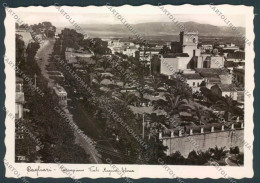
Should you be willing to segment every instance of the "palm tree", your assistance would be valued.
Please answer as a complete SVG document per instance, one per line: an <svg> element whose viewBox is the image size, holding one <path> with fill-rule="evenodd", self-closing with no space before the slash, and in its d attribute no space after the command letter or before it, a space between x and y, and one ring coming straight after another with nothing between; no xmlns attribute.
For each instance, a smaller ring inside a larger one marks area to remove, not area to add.
<svg viewBox="0 0 260 183"><path fill-rule="evenodd" d="M209 150L212 154L214 159L219 160L224 157L225 157L228 152L228 150L225 150L225 147L218 148L216 145L215 148L210 148Z"/></svg>
<svg viewBox="0 0 260 183"><path fill-rule="evenodd" d="M127 73L127 75L131 74L127 71L129 71L129 68L131 68L131 66L130 62L126 61L122 61L121 60L120 65L123 69L124 74L125 73ZM124 75L119 77L123 78L121 79L123 83L123 87L125 87L125 85L128 81L128 78Z"/></svg>
<svg viewBox="0 0 260 183"><path fill-rule="evenodd" d="M156 93L157 89L158 91L158 88L162 86L162 84L161 80L157 77L153 77L151 81L151 85Z"/></svg>
<svg viewBox="0 0 260 183"><path fill-rule="evenodd" d="M221 100L217 101L215 107L219 108L220 109L225 110L226 121L229 121L229 118L230 114L234 114L234 112L238 104L237 101L235 101L230 97L226 95L226 96L221 98Z"/></svg>
<svg viewBox="0 0 260 183"><path fill-rule="evenodd" d="M139 92L141 100L143 100L144 96L144 95L146 92L145 86L146 84L144 79L147 74L147 69L143 64L139 63L137 64L133 67L131 68L133 75L133 79L134 77L136 81L137 82L133 83L137 85L137 91Z"/></svg>
<svg viewBox="0 0 260 183"><path fill-rule="evenodd" d="M176 152L172 154L166 158L167 163L173 165L184 165L186 160L185 159L178 150L177 152L176 150Z"/></svg>
<svg viewBox="0 0 260 183"><path fill-rule="evenodd" d="M121 95L121 99L123 102L125 106L129 105L133 103L135 103L139 101L139 98L135 95L131 93L127 92L123 92L125 93L120 93Z"/></svg>
<svg viewBox="0 0 260 183"><path fill-rule="evenodd" d="M181 98L183 97L178 93L177 93L173 90L172 89L168 89L168 92L165 93L164 96L166 100L163 100L161 99L155 102L154 109L155 110L159 109L157 108L161 108L165 111L171 116L179 113L180 110L185 110L187 108L189 101Z"/></svg>
<svg viewBox="0 0 260 183"><path fill-rule="evenodd" d="M97 73L95 76L96 81L97 79L98 84L100 84L103 79L103 78L101 74Z"/></svg>
<svg viewBox="0 0 260 183"><path fill-rule="evenodd" d="M210 149L204 152L200 151L196 151L194 150L189 153L187 160L188 164L195 165L203 165L209 161L212 155L211 154Z"/></svg>
<svg viewBox="0 0 260 183"><path fill-rule="evenodd" d="M176 82L175 86L172 88L175 90L175 94L178 95L182 96L181 97L181 99L187 99L188 101L193 100L193 96L191 91L189 87L187 87L187 85L179 80L173 82Z"/></svg>
<svg viewBox="0 0 260 183"><path fill-rule="evenodd" d="M161 49L159 53L162 54L170 53L171 51L165 44L162 49Z"/></svg>
<svg viewBox="0 0 260 183"><path fill-rule="evenodd" d="M101 64L104 70L105 73L108 67L109 69L109 65L110 65L107 57L103 58L102 59Z"/></svg>
<svg viewBox="0 0 260 183"><path fill-rule="evenodd" d="M209 113L209 110L205 107L197 103L195 103L195 105L186 106L193 111L194 113L195 111L195 113L198 118L199 123L201 126L201 120L204 114L205 115L207 113Z"/></svg>
<svg viewBox="0 0 260 183"><path fill-rule="evenodd" d="M92 86L92 81L94 77L94 73L97 61L94 59L92 60L95 60L95 64L87 64L86 62L82 61L80 63L83 67L89 74L90 82L90 86Z"/></svg>
<svg viewBox="0 0 260 183"><path fill-rule="evenodd" d="M93 76L93 74L95 69L95 65L89 65L87 68L87 72L89 73L90 81L90 86L92 86Z"/></svg>

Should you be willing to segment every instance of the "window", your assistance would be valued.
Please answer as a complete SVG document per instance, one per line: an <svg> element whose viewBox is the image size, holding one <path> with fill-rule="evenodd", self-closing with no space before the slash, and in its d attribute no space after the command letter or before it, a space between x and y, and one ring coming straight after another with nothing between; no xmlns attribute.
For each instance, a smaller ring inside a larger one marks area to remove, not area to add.
<svg viewBox="0 0 260 183"><path fill-rule="evenodd" d="M197 84L197 87L199 87L199 81Z"/></svg>
<svg viewBox="0 0 260 183"><path fill-rule="evenodd" d="M193 86L195 86L195 82L193 82Z"/></svg>

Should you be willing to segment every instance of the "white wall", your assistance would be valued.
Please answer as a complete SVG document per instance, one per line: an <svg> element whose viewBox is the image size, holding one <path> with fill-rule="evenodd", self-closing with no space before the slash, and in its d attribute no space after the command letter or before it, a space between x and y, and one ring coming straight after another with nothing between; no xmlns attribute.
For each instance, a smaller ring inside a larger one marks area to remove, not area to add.
<svg viewBox="0 0 260 183"><path fill-rule="evenodd" d="M162 58L161 61L161 67L160 74L161 74L169 76L178 71L178 58Z"/></svg>
<svg viewBox="0 0 260 183"><path fill-rule="evenodd" d="M224 67L224 60L225 62L224 57L216 56L214 56L216 57L212 56L211 59L210 68L220 68Z"/></svg>
<svg viewBox="0 0 260 183"><path fill-rule="evenodd" d="M176 58L162 58L161 61L161 69L160 73L164 75L168 75L168 76L173 74L174 73L179 71L180 70L186 70L187 68L187 66L191 59L190 57L178 57Z"/></svg>
<svg viewBox="0 0 260 183"><path fill-rule="evenodd" d="M225 97L226 95L231 97L231 92L222 92L222 96ZM233 100L237 100L237 92L233 92L233 97L232 98Z"/></svg>
<svg viewBox="0 0 260 183"><path fill-rule="evenodd" d="M197 91L199 91L201 83L202 83L203 79L198 79L194 80L196 79L192 80L190 80L190 79L186 81L191 88ZM193 81L195 84L195 86L193 86ZM198 85L199 83L199 87Z"/></svg>

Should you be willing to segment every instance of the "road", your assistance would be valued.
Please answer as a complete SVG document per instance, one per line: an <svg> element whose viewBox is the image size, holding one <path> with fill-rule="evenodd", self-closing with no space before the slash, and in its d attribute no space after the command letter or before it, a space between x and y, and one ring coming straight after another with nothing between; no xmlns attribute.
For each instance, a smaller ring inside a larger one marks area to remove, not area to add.
<svg viewBox="0 0 260 183"><path fill-rule="evenodd" d="M97 140L97 150L102 153L102 156L107 157L107 155L109 155L108 157L113 160L116 158L115 161L119 162L123 162L124 159L127 158L123 153L118 151L108 139L96 120L92 118L92 116L85 111L83 104L82 105L80 101L72 100L71 103L74 108L72 109L72 113L76 115L74 119L81 129L86 133L93 137L96 142Z"/></svg>
<svg viewBox="0 0 260 183"><path fill-rule="evenodd" d="M84 133L83 135L78 133L75 129L74 131L75 139L76 144L80 145L85 151L86 153L90 155L90 159L91 163L98 163L96 164L102 163L101 158L101 154L100 156L97 150L96 150L94 146L88 143L84 138L86 136ZM65 106L63 109L65 111L66 115L69 119L75 123L73 119L73 116Z"/></svg>
<svg viewBox="0 0 260 183"><path fill-rule="evenodd" d="M35 58L37 59L37 62L39 66L44 77L47 79L49 88L54 86L54 80L50 78L47 70L46 67L49 63L50 54L52 54L53 48L55 41L54 39L51 40L47 40L42 44L37 53ZM91 163L102 163L101 159L101 155L99 155L97 150L96 150L94 146L90 145L84 138L84 135L82 135L76 132L76 131L73 127L75 138L75 143L79 145L84 149L86 153L90 155L90 159ZM73 117L69 110L66 107L62 109L66 112L68 118L71 118L71 121L75 124Z"/></svg>
<svg viewBox="0 0 260 183"><path fill-rule="evenodd" d="M55 41L54 39L51 39L44 41L44 43L40 45L40 47L37 52L35 57L37 60L37 62L41 70L42 75L48 80L48 86L52 87L53 85L54 87L54 81L51 79L50 78L48 73L46 69L47 64L48 66L49 57L53 50L53 48Z"/></svg>

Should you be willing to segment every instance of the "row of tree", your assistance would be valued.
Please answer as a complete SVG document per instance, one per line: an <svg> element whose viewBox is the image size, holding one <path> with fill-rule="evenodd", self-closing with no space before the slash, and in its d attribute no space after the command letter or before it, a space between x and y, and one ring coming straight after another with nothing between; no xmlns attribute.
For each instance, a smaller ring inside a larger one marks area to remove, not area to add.
<svg viewBox="0 0 260 183"><path fill-rule="evenodd" d="M60 35L60 39L57 40L54 46L56 51L63 50L59 52L62 57L67 46L72 48L75 44L75 49L82 47L93 50L95 54L93 58L96 64L80 64L83 66L83 70L87 71L87 74L73 70L88 83L92 90L94 90L96 94L95 98L90 96L87 91L82 90L79 85L75 84L76 90L81 92L81 96L85 99L81 101L85 107L85 111L92 119L90 120L95 120L95 124L99 126L98 128L103 131L107 139L111 139L110 142L117 151L124 154L126 158L120 159L119 157L115 162L128 163L140 163L155 162L162 153L163 155L163 147L161 143L158 139L153 143L147 139L143 139L148 148L146 149L138 142L134 136L127 131L125 127L120 124L103 108L100 106L109 106L110 109L118 114L121 119L128 125L131 130L142 139L141 134L142 127L140 121L138 121L133 113L129 108L126 94L121 94L121 101L116 100L112 97L112 93L116 91L111 88L111 92L104 93L100 90L101 84L92 84L93 79L97 80L100 83L102 79L101 75L96 74L95 69L101 67L105 70L110 69L110 72L124 83L123 85L128 84L133 86L138 84L138 91L143 99L143 91L145 87L145 78L148 74L146 67L132 57L126 57L128 61L125 61L119 56L112 55L112 59L120 66L125 73L124 75L116 68L110 62L108 57L104 56L107 54L105 50L107 44L95 38L95 45L93 45L87 40L82 40L82 36L73 30L67 29L62 31L62 35ZM73 83L73 78L69 76L70 75L65 73L67 82ZM130 75L134 79L130 81L126 75ZM104 51L96 51L97 47ZM104 98L108 98L110 100L104 100ZM103 154L105 158L108 155Z"/></svg>
<svg viewBox="0 0 260 183"><path fill-rule="evenodd" d="M225 147L220 148L216 147L214 148L210 148L206 151L204 152L200 151L196 151L194 150L190 152L187 158L184 158L179 151L176 152L172 154L172 155L165 158L165 162L166 164L183 165L210 165L211 160L219 163L219 165L224 166L226 165L225 158L227 158L228 153L234 154L236 158L234 161L239 165L243 165L244 161L243 159L244 155L243 153L239 153L239 148L236 146L235 148L231 148L230 151L228 149L227 151Z"/></svg>
<svg viewBox="0 0 260 183"><path fill-rule="evenodd" d="M25 59L20 51L24 45L22 39L19 39L16 45L17 58L21 59L20 69L27 77L32 78L37 74L37 85L43 93L43 97L36 92L28 82L24 81L24 88L25 102L24 108L30 112L25 112L24 116L23 125L33 133L36 138L43 144L43 148L39 150L35 150L37 145L32 138L28 137L26 133L24 133L25 139L16 139L16 156L25 156L29 158L28 162L35 162L38 158L47 163L55 162L55 158L58 158L61 162L68 163L89 163L89 156L85 154L84 150L73 142L75 142L74 133L71 129L69 124L64 122L64 119L54 111L54 107L58 105L58 101L54 99L52 93L45 78L43 77L35 59L36 52L40 47L38 43L29 43L28 47L24 50L28 58L26 63Z"/></svg>

